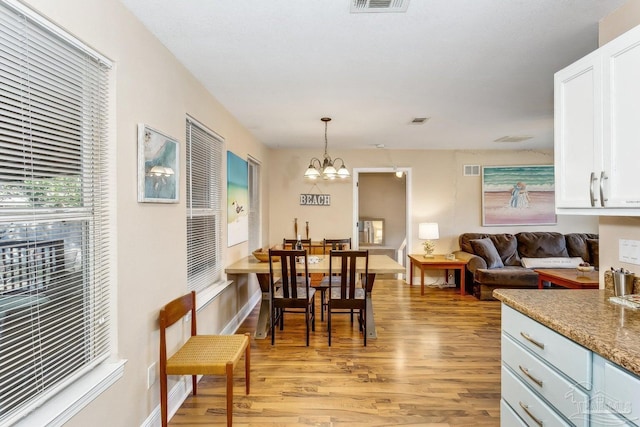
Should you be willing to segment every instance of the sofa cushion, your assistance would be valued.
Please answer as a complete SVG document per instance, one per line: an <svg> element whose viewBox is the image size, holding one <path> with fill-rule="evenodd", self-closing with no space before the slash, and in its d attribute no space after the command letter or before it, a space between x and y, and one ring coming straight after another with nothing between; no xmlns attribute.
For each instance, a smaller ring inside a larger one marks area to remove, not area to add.
<svg viewBox="0 0 640 427"><path fill-rule="evenodd" d="M518 248L518 243L515 235L504 233L506 234L497 234L490 236L490 238L494 244L501 258L504 265L519 266L522 264L517 250Z"/></svg>
<svg viewBox="0 0 640 427"><path fill-rule="evenodd" d="M481 239L475 239L469 240L475 254L483 258L487 264L487 269L500 268L504 267L502 260L493 242L490 238L485 238Z"/></svg>
<svg viewBox="0 0 640 427"><path fill-rule="evenodd" d="M475 254L470 242L471 240L480 239L486 238L491 236L491 234L483 233L464 233L459 236L459 244L462 251L470 253Z"/></svg>
<svg viewBox="0 0 640 427"><path fill-rule="evenodd" d="M593 261L590 252L587 240L590 239L595 239L599 238L597 234L580 233L570 233L565 235L566 245L569 257L581 257L585 261L593 264Z"/></svg>
<svg viewBox="0 0 640 427"><path fill-rule="evenodd" d="M500 269L477 269L474 275L474 281L483 285L518 287L537 287L538 279L538 274L532 270L521 267L513 266L506 266Z"/></svg>
<svg viewBox="0 0 640 427"><path fill-rule="evenodd" d="M563 234L555 232L521 232L516 235L518 243L518 250L520 257L534 258L555 257L568 257L569 255L567 251L565 237Z"/></svg>

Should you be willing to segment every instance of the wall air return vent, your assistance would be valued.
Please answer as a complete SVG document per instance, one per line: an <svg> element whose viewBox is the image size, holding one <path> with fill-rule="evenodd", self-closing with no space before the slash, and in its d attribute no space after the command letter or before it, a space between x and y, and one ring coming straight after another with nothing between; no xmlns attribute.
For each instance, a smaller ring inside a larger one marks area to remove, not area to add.
<svg viewBox="0 0 640 427"><path fill-rule="evenodd" d="M480 166L478 165L464 165L463 168L463 176L480 176Z"/></svg>
<svg viewBox="0 0 640 427"><path fill-rule="evenodd" d="M410 0L350 0L351 4L350 11L352 13L375 13L406 12Z"/></svg>

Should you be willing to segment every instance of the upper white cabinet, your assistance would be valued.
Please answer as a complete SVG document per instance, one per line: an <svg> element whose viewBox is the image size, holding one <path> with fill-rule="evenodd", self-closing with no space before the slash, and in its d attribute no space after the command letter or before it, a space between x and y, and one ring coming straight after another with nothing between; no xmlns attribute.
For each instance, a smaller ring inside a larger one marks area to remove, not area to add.
<svg viewBox="0 0 640 427"><path fill-rule="evenodd" d="M557 213L605 215L640 215L640 167L636 159L640 153L640 27L636 27L623 35L557 73L555 77L555 149L556 205Z"/></svg>

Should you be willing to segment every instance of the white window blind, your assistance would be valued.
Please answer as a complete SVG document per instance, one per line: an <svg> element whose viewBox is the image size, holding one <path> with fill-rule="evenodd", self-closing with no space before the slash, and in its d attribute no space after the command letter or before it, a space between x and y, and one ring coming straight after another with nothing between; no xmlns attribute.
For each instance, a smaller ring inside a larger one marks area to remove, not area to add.
<svg viewBox="0 0 640 427"><path fill-rule="evenodd" d="M211 285L221 282L222 264L220 247L221 233L223 184L222 179L222 156L224 144L221 138L209 131L203 126L189 118L186 125L187 221L187 250L188 286L189 290L199 291Z"/></svg>
<svg viewBox="0 0 640 427"><path fill-rule="evenodd" d="M248 164L249 218L249 250L252 251L261 248L261 235L260 212L260 165L257 161L250 157L248 157Z"/></svg>
<svg viewBox="0 0 640 427"><path fill-rule="evenodd" d="M108 248L109 244L106 175L106 133L108 64L99 56L75 43L59 29L10 4L0 3L0 425L13 422L105 359L110 353L109 329L110 325Z"/></svg>

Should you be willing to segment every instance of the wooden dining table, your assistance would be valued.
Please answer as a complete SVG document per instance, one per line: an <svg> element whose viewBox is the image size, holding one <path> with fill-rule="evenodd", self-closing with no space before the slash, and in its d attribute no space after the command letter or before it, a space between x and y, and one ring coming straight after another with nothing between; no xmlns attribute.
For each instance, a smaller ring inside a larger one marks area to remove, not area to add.
<svg viewBox="0 0 640 427"><path fill-rule="evenodd" d="M225 268L225 272L229 280L238 281L240 275L256 274L262 292L262 296L255 335L255 339L265 339L268 335L270 327L270 307L269 262L260 262L252 256L248 256ZM405 272L405 267L386 255L369 255L368 277L366 281L366 298L367 310L366 327L368 339L377 337L372 300L372 295L376 274L396 274ZM318 273L329 274L329 256L317 256L319 263L308 263L308 270L310 274ZM357 263L357 268L364 272L364 263ZM334 270L336 269L334 260Z"/></svg>

